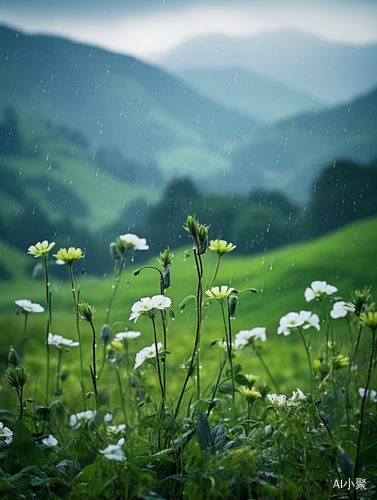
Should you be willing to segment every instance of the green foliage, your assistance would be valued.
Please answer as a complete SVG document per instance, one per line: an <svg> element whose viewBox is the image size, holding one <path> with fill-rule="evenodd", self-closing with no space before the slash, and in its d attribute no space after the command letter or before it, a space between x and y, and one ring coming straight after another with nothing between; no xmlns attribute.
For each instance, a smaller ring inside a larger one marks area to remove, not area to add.
<svg viewBox="0 0 377 500"><path fill-rule="evenodd" d="M27 326L36 334L26 342L33 342L34 349L18 355L14 348L1 359L5 368L1 383L20 367L25 366L32 375L14 379L16 388L26 391L17 404L9 396L10 389L2 389L6 406L0 413L0 494L7 500L26 498L79 499L218 499L241 500L251 498L309 499L320 500L328 496L345 494L336 484L363 479L366 483L362 498L372 499L377 490L377 472L375 467L377 424L374 393L369 390L375 385L375 329L360 324L364 312L374 307L372 292L367 289L356 291L346 299L355 302L355 311L347 316L349 331L340 326L343 319L330 319L329 312L334 302L340 299L341 283L359 285L349 265L343 275L337 269L327 270L331 284L338 275L338 292L323 292L319 299L301 304L304 289L314 280L312 265L316 242L275 253L273 268L242 257L234 257L235 251L221 256L221 267L214 251L198 252L202 242L196 218L189 218L187 225L193 235L193 255L185 260L176 255L166 263L172 267L172 286L173 308L194 298L173 321L168 298L157 295L151 309L146 296L161 291L160 275L146 265L133 276L134 282L126 309L129 314L134 296L144 298L148 313L136 319L143 333L133 336L124 318L116 317L104 325L103 353L92 342L90 326L113 305L107 301L111 286L93 282L92 288L108 297L93 301L84 278L78 291L80 307L72 312L72 289L66 285L67 297L58 301L52 312L54 332L59 326L72 338L80 323L85 369L79 370L78 354L74 347L63 354L71 363L62 370L60 353L46 351L45 333L31 313ZM352 227L322 240L317 250L322 256L325 245L332 265L336 265L340 241L346 260L356 266L355 256L367 263L362 253L374 248L374 221L357 226L362 235L356 244ZM299 327L292 326L284 344L270 333L280 314L284 314L291 305L293 310L314 309L321 317L321 331L303 331L313 350L301 356L295 341ZM245 268L252 269L253 283L277 269L276 286L288 275L292 282L284 300L241 292L252 290L245 280ZM238 316L233 320L228 309L213 303L204 290L225 282L237 286ZM152 326L153 339L164 342L162 352L173 354L158 358L149 347L148 356L137 368L133 368L134 342L150 344L147 325ZM268 318L272 322L266 339L255 336L245 344L236 345L237 332ZM52 367L47 363L47 375L55 372L62 388L52 401L52 387L44 387L39 360L48 354ZM99 359L98 392L86 394L84 390L96 355ZM280 387L286 386L285 394L271 394L270 384L275 383L276 376ZM287 359L289 351L301 364L287 372ZM88 296L97 311L93 316L80 298ZM293 254L300 271L290 276ZM312 371L310 361L315 356L321 359ZM309 373L313 379L310 385L302 376ZM116 341L116 332L123 334L124 342ZM193 329L196 333L195 348L192 353ZM51 319L46 310L47 328ZM197 286L190 277L194 271ZM228 342L225 350L221 336ZM351 240L353 249L346 253ZM374 279L372 270L367 279ZM287 375L296 371L296 378ZM36 356L38 365L31 363Z"/></svg>

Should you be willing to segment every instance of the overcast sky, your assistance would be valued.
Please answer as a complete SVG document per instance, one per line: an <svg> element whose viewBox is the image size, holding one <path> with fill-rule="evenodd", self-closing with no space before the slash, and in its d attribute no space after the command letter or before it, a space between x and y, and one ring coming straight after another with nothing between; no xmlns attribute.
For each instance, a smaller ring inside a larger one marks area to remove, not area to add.
<svg viewBox="0 0 377 500"><path fill-rule="evenodd" d="M245 36L282 28L294 28L318 35L329 40L357 44L377 42L377 0L159 0L0 0L0 23L31 33L51 34L98 46L120 53L129 54L152 62L155 54L163 53L187 39L208 34L219 33L231 36Z"/></svg>

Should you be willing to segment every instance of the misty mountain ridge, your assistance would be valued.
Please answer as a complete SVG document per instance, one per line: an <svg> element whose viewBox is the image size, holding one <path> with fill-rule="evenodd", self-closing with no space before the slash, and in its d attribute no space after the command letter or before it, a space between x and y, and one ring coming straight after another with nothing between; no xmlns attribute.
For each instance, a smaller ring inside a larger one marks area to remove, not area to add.
<svg viewBox="0 0 377 500"><path fill-rule="evenodd" d="M184 42L167 53L154 56L154 62L167 70L177 74L200 70L219 69L245 70L295 89L329 105L343 103L353 99L358 95L372 90L377 84L377 43L361 46L357 46L331 42L297 30L278 30L247 37L231 37L223 35L211 35L198 37Z"/></svg>
<svg viewBox="0 0 377 500"><path fill-rule="evenodd" d="M211 69L197 69L180 72L176 75L183 81L211 99L231 109L235 109L244 114L248 115L264 124L272 124L297 114L317 111L326 108L325 104L311 96L270 79L263 78L249 71L228 68L220 69L215 68Z"/></svg>
<svg viewBox="0 0 377 500"><path fill-rule="evenodd" d="M164 185L177 177L189 177L205 192L244 193L254 189L276 189L301 202L305 200L322 168L330 162L348 158L365 164L377 157L376 134L377 130L375 92L350 101L346 105L326 108L306 113L299 108L287 119L276 124L264 125L246 113L238 111L209 99L174 76L131 57L118 55L104 50L53 37L25 35L3 27L0 31L0 108L14 109L16 114L66 128L75 139L82 143L87 139L87 145L100 162L100 167L120 178L125 165L140 170L144 183ZM278 94L282 88L280 84L266 89L262 99L281 103L285 99ZM240 79L249 78L240 71ZM55 152L52 148L48 153L52 158ZM68 150L64 153L68 156L72 153Z"/></svg>
<svg viewBox="0 0 377 500"><path fill-rule="evenodd" d="M231 145L241 136L246 135L260 124L237 111L227 109L199 94L173 76L131 57L119 55L100 49L49 36L28 36L3 27L0 30L0 56L2 63L0 67L0 107L11 106L20 114L46 119L78 130L86 136L94 150L101 148L117 148L125 156L144 162L164 152L180 147L203 156L216 158L223 148Z"/></svg>

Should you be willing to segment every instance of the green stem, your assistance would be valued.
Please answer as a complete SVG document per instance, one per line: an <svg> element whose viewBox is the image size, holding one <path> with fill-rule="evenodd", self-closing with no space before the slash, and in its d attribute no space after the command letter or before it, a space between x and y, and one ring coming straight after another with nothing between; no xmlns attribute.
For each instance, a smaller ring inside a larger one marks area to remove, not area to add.
<svg viewBox="0 0 377 500"><path fill-rule="evenodd" d="M58 349L58 362L56 376L56 395L59 396L60 394L59 380L60 376L60 370L62 354L62 348Z"/></svg>
<svg viewBox="0 0 377 500"><path fill-rule="evenodd" d="M124 405L124 397L121 380L119 372L119 368L117 362L115 362L116 375L117 377L119 391L122 409L125 423L126 423L127 419L126 417L126 413Z"/></svg>
<svg viewBox="0 0 377 500"><path fill-rule="evenodd" d="M231 332L230 325L230 318L229 321L229 330L228 332L224 307L223 305L223 301L220 302L224 327L226 339L227 349L230 366L231 373L232 389L232 412L233 424L235 421L235 414L236 416L235 407L235 383L234 370L232 356Z"/></svg>
<svg viewBox="0 0 377 500"><path fill-rule="evenodd" d="M154 316L151 316L152 324L153 324L154 342L155 344L156 356L157 372L159 380L160 386L163 405L164 405L165 397L165 393L162 379L161 375L160 362L158 351L158 346L156 329L155 320Z"/></svg>
<svg viewBox="0 0 377 500"><path fill-rule="evenodd" d="M70 279L73 298L75 318L76 320L76 327L78 335L79 346L80 362L81 380L81 384L83 395L84 408L86 411L86 404L85 389L84 376L83 361L82 348L80 328L79 324L78 303L76 297L75 288L72 269L72 265L68 265L69 269Z"/></svg>
<svg viewBox="0 0 377 500"><path fill-rule="evenodd" d="M96 362L96 335L94 326L92 321L89 321L90 325L92 329L93 337L92 347L93 361L93 371L92 375L93 381L94 391L97 398L98 396L97 387L97 383Z"/></svg>
<svg viewBox="0 0 377 500"><path fill-rule="evenodd" d="M350 408L349 393L349 387L351 376L351 371L354 359L359 346L363 325L360 325L360 326L356 343L355 348L353 351L349 364L348 371L347 380L345 390L346 388L346 413L348 429L350 429L349 408Z"/></svg>
<svg viewBox="0 0 377 500"><path fill-rule="evenodd" d="M367 379L361 406L360 415L359 431L358 438L356 455L355 464L355 472L354 477L356 478L358 473L359 467L360 452L363 427L364 414L365 402L367 397L370 381L373 363L375 346L375 332L376 328L373 328L372 333L372 348L371 353L368 370ZM354 499L356 500L357 496L357 492L355 487L354 494Z"/></svg>
<svg viewBox="0 0 377 500"><path fill-rule="evenodd" d="M197 318L196 325L196 334L194 344L193 354L191 358L190 364L178 401L174 415L174 419L177 418L180 407L187 385L189 379L194 365L195 359L198 353L200 342L200 334L202 315L202 274L203 270L201 265L199 266L196 251L195 246L193 251L195 258L198 277L198 281L196 301ZM200 399L199 395L200 393L200 386L198 385L198 399ZM197 365L199 365L199 356L197 359ZM199 384L199 377L196 382Z"/></svg>
<svg viewBox="0 0 377 500"><path fill-rule="evenodd" d="M28 315L29 315L28 311L24 311L25 319L24 318L24 323L23 336L21 340L21 341L20 351L19 356L21 360L23 356L23 348L24 344L27 339L26 335L27 325Z"/></svg>
<svg viewBox="0 0 377 500"><path fill-rule="evenodd" d="M113 301L119 285L123 268L125 267L125 264L127 256L128 251L126 249L126 253L122 259L119 270L117 271L115 275L113 287L113 291L110 298L108 306L106 310L106 315L105 324L109 324L109 321L110 313Z"/></svg>
<svg viewBox="0 0 377 500"><path fill-rule="evenodd" d="M254 349L254 353L256 354L260 361L263 367L270 379L272 383L277 391L277 393L280 393L280 391L279 387L275 381L267 366L262 357L259 351L255 348Z"/></svg>
<svg viewBox="0 0 377 500"><path fill-rule="evenodd" d="M304 335L301 328L298 328L304 345L306 352L309 366L310 374L310 381L311 393L313 397L315 397L314 396L313 375L312 370L310 355L308 347L304 337Z"/></svg>

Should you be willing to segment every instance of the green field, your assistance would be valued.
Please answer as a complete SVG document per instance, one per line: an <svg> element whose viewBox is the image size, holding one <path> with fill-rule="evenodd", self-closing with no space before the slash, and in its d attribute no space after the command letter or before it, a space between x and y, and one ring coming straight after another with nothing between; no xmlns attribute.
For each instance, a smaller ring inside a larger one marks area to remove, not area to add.
<svg viewBox="0 0 377 500"><path fill-rule="evenodd" d="M237 250L223 257L217 279L215 284L233 286L239 291L252 286L258 290L258 294L245 293L240 296L237 317L232 323L233 333L258 327L267 327L267 340L261 352L269 368L282 390L300 388L308 390L309 376L307 372L306 356L300 337L293 334L285 338L276 333L280 317L292 311L308 310L321 314L317 303L305 303L304 290L314 280L324 280L338 288L338 296L351 301L351 290L371 286L373 292L377 277L375 241L377 218L357 222L337 232L312 241L283 248L250 257L237 256ZM172 397L180 390L184 377L180 365L191 357L195 331L195 312L193 302L188 304L181 315L178 304L188 295L196 293L196 275L193 257L185 257L183 251L178 251L172 265L172 286L165 294L171 297L175 318L169 322L167 349L168 394ZM45 305L44 281L35 281L24 276L34 262L34 258L4 246L1 250L3 266L14 269L14 280L0 282L0 291L2 343L0 349L1 367L6 368L8 350L11 345L18 349L23 329L23 315L14 315L16 299L27 299ZM132 359L136 352L153 343L153 333L149 319L143 316L136 325L128 320L132 304L140 298L159 293L158 273L147 268L137 276L132 275L137 266L137 254L134 262L130 262L124 270L110 319L114 334L119 331L136 330L142 333L136 344L131 344L130 351ZM23 363L32 374L26 389L26 397L35 398L43 397L45 373L45 357L46 313L29 315ZM202 329L201 360L204 389L217 374L219 351L218 345L209 347L211 340L224 337L220 307L214 301L208 308ZM51 275L53 319L50 332L77 340L69 280L57 280ZM110 263L108 276L104 278L77 275L75 284L80 286L81 299L96 308L94 322L98 335L105 318L105 310L111 293L113 280ZM78 351L72 348L63 358L63 365L68 365L70 374L65 383L68 398L69 390L75 388L75 381L79 368ZM243 368L243 372L259 375L268 381L260 363L245 349L237 359ZM349 335L345 319L336 319L333 323L336 339L345 355L349 352ZM85 367L89 366L91 358L91 332L88 325L82 322L81 326ZM209 250L203 258L205 269L204 289L212 276L216 258ZM311 343L313 360L323 334L311 328L308 332ZM16 404L15 396L2 380L2 404ZM51 381L55 380L57 353L51 348ZM102 378L107 388L115 383L114 372L107 378ZM362 339L362 353L370 346L365 335ZM97 350L99 361L102 362L102 348L99 343ZM87 385L89 385L89 369L85 368ZM147 264L156 265L155 256ZM36 242L25 242L25 249ZM149 376L153 377L153 371L148 369ZM51 259L50 268L55 265Z"/></svg>

